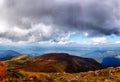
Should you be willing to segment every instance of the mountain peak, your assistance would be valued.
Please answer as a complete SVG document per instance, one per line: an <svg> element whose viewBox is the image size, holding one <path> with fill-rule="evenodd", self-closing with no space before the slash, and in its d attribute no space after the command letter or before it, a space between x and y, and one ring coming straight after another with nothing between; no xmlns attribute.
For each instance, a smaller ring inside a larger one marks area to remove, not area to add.
<svg viewBox="0 0 120 82"><path fill-rule="evenodd" d="M49 54L45 54L41 56L40 57L40 58L48 60L54 60L65 59L69 58L70 60L71 56L69 54L65 53L47 53Z"/></svg>

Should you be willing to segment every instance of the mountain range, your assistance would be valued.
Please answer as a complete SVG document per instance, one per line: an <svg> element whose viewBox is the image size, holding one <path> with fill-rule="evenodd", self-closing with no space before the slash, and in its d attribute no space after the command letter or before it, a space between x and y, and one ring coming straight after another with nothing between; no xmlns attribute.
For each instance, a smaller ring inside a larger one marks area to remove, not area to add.
<svg viewBox="0 0 120 82"><path fill-rule="evenodd" d="M120 66L120 59L119 55L114 55L116 56L112 55L111 56L112 53L112 51L107 51L106 53L106 50L97 50L95 51L90 53L89 52L87 56L80 56L83 57L88 58L92 58L98 61L100 60L103 67L115 67ZM0 50L0 59L1 61L12 60L10 59L18 57L22 57L24 56L20 53L16 51L10 50ZM32 56L28 55L30 56L24 55L26 56L26 60L24 61L29 60L34 61L32 60L36 61L37 56L38 58L42 57L42 55L36 56ZM111 53L110 56L109 53ZM50 55L53 56L53 55L54 54ZM103 52L103 56L102 54Z"/></svg>

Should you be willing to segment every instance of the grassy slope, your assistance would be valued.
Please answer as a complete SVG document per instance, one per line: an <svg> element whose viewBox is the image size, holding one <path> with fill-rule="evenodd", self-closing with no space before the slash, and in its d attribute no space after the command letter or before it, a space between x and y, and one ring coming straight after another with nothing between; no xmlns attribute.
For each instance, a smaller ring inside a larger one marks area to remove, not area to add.
<svg viewBox="0 0 120 82"><path fill-rule="evenodd" d="M26 81L28 82L30 79L30 82L120 82L120 68L108 68L100 70L97 71L98 73L97 75L96 71L82 72L78 73L48 73L34 72L18 71L13 70L11 69L12 71L9 70L8 75L9 79L7 80L11 81L9 80L15 81L15 80L19 82L21 81L22 82Z"/></svg>

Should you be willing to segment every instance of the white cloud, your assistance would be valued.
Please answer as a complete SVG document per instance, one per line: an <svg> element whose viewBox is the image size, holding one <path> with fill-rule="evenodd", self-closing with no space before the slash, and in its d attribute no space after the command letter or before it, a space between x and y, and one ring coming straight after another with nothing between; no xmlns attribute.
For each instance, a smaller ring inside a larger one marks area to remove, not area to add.
<svg viewBox="0 0 120 82"><path fill-rule="evenodd" d="M0 44L6 44L7 43L12 44L12 41L8 39L2 38L0 38Z"/></svg>
<svg viewBox="0 0 120 82"><path fill-rule="evenodd" d="M25 44L29 43L38 42L51 39L56 32L59 31L59 30L55 28L51 25L46 25L42 23L34 24L30 27L32 28L27 29L16 26L12 27L8 26L7 28L7 24L4 22L0 22L0 43L3 43L1 42L9 44L14 43L12 44L16 43L21 44ZM63 37L62 39L64 39Z"/></svg>
<svg viewBox="0 0 120 82"><path fill-rule="evenodd" d="M115 41L115 44L120 44L120 41Z"/></svg>
<svg viewBox="0 0 120 82"><path fill-rule="evenodd" d="M61 44L59 45L68 44L70 43L69 39L70 40L71 35L76 34L74 32L71 32L67 33L59 33L58 37L54 38L56 39L51 42L53 44Z"/></svg>
<svg viewBox="0 0 120 82"><path fill-rule="evenodd" d="M3 6L4 2L4 0L0 0L0 7Z"/></svg>
<svg viewBox="0 0 120 82"><path fill-rule="evenodd" d="M14 28L10 30L16 33L18 33L18 35L23 36L21 35L26 35L30 32L26 29L22 29L18 27L12 27Z"/></svg>
<svg viewBox="0 0 120 82"><path fill-rule="evenodd" d="M104 37L98 37L90 39L92 40L93 44L102 44L107 42L107 39Z"/></svg>
<svg viewBox="0 0 120 82"><path fill-rule="evenodd" d="M90 36L89 35L89 33L85 32L84 35L86 37Z"/></svg>
<svg viewBox="0 0 120 82"><path fill-rule="evenodd" d="M52 37L56 32L58 30L51 25L46 25L42 23L40 23L38 24L32 25L32 28L29 30L32 35L35 36L36 40L37 41L46 40L52 38Z"/></svg>
<svg viewBox="0 0 120 82"><path fill-rule="evenodd" d="M0 34L2 31L2 33L7 31L8 29L9 31L8 25L5 21L1 20L0 21Z"/></svg>

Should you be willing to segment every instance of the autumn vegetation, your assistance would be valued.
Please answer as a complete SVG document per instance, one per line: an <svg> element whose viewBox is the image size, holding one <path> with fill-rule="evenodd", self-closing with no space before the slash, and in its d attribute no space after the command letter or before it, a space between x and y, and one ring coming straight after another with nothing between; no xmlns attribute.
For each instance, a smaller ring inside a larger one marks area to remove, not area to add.
<svg viewBox="0 0 120 82"><path fill-rule="evenodd" d="M85 58L85 61L84 58L78 58L75 56L70 56L67 54L65 54L61 56L56 54L51 55L47 54L46 54L39 57L32 57L24 55L13 58L13 59L1 62L0 63L0 82L120 82L120 67L116 67L102 68L99 63L93 61L95 60L87 58ZM81 70L76 72L77 66L76 68L77 64L79 68L79 65L84 68L84 64L90 62L89 64L92 68L93 67L98 65L99 69L98 68L93 70L85 70L87 71ZM70 63L70 59L74 65L72 66L72 64L68 64L68 60ZM75 67L75 69L71 71L67 71L65 70L70 70ZM91 66L91 62L92 62L92 65L94 66ZM72 68L69 67L69 65L72 67ZM58 60L60 61L57 61ZM58 68L59 67L61 68Z"/></svg>
<svg viewBox="0 0 120 82"><path fill-rule="evenodd" d="M94 71L83 72L77 73L65 73L67 72L62 73L56 72L58 73L50 73L36 72L32 72L22 71L14 69L8 69L7 72L6 77L3 77L4 80L6 80L2 82L120 82L120 68L118 67L114 68L110 67L112 68L108 68Z"/></svg>

